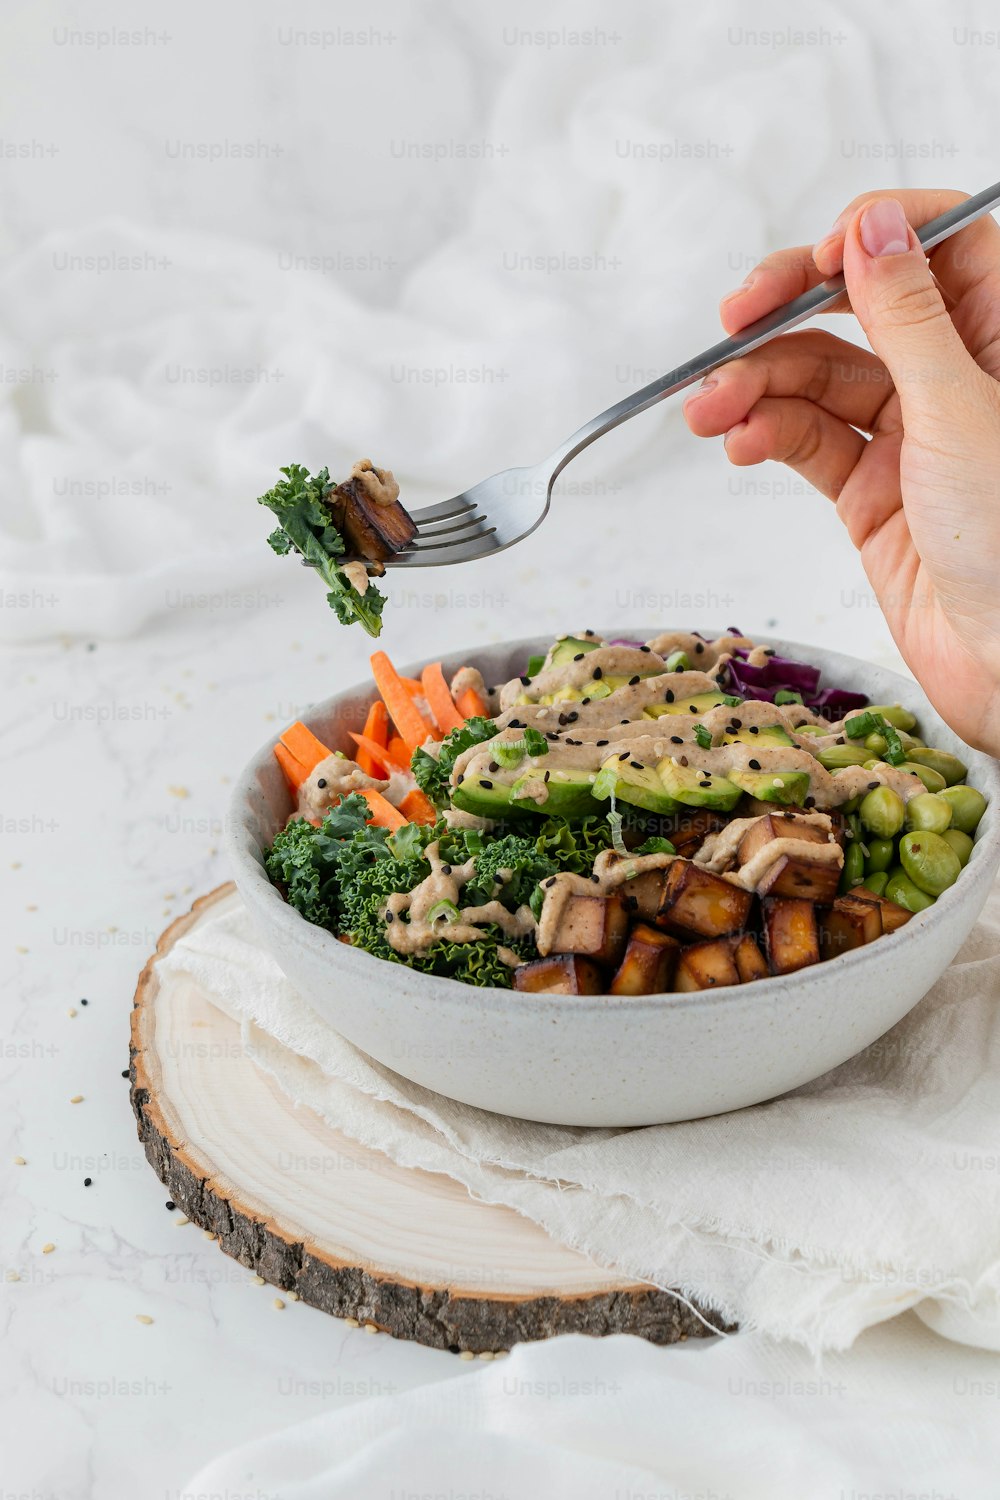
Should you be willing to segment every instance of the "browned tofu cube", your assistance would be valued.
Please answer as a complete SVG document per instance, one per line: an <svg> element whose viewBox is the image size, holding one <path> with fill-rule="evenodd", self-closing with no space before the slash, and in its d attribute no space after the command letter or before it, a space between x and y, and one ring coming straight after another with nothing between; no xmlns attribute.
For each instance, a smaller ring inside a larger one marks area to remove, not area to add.
<svg viewBox="0 0 1000 1500"><path fill-rule="evenodd" d="M771 970L775 975L788 973L819 962L819 942L815 906L808 900L771 897L762 902L765 940Z"/></svg>
<svg viewBox="0 0 1000 1500"><path fill-rule="evenodd" d="M376 503L367 495L359 480L351 479L336 487L329 499L335 522L343 534L348 557L354 556L375 563L384 563L409 544L416 534L416 526L411 517L398 500L388 505Z"/></svg>
<svg viewBox="0 0 1000 1500"><path fill-rule="evenodd" d="M518 966L514 972L514 989L530 993L553 993L567 995L595 995L603 993L603 976L597 965L588 959L575 955L555 955Z"/></svg>
<svg viewBox="0 0 1000 1500"><path fill-rule="evenodd" d="M875 896L872 892L865 895L871 894L871 899L877 902L880 907L884 934L889 934L895 931L911 919L912 913L904 907L884 896Z"/></svg>
<svg viewBox="0 0 1000 1500"><path fill-rule="evenodd" d="M646 922L651 922L655 920L663 896L667 873L666 869L658 869L645 872L623 883L620 889L628 907L634 916Z"/></svg>
<svg viewBox="0 0 1000 1500"><path fill-rule="evenodd" d="M882 914L878 901L864 898L852 892L838 897L830 908L819 913L819 931L822 956L825 960L872 942L883 934Z"/></svg>
<svg viewBox="0 0 1000 1500"><path fill-rule="evenodd" d="M715 940L693 944L681 950L674 978L674 992L686 992L739 984L740 976L734 960L736 940L732 938L721 938Z"/></svg>
<svg viewBox="0 0 1000 1500"><path fill-rule="evenodd" d="M690 809L672 815L665 830L665 835L672 842L677 853L683 857L690 858L698 849L708 834L718 831L729 821L728 816L705 809Z"/></svg>
<svg viewBox="0 0 1000 1500"><path fill-rule="evenodd" d="M803 857L784 855L769 867L757 884L757 894L761 897L774 896L801 899L822 904L832 903L837 894L841 873L841 866L828 861L822 863Z"/></svg>
<svg viewBox="0 0 1000 1500"><path fill-rule="evenodd" d="M555 952L580 954L606 965L617 965L622 955L628 935L629 913L626 903L620 894L615 893L607 897L573 894L567 898L561 910L551 946Z"/></svg>
<svg viewBox="0 0 1000 1500"><path fill-rule="evenodd" d="M737 850L737 864L742 865L748 863L766 844L778 839L794 838L807 843L828 843L828 837L825 829L800 817L783 815L772 812L763 817L749 828L743 836Z"/></svg>
<svg viewBox="0 0 1000 1500"><path fill-rule="evenodd" d="M751 892L684 859L677 859L668 868L663 897L656 920L658 925L682 937L715 937L741 931L746 924L753 899Z"/></svg>
<svg viewBox="0 0 1000 1500"><path fill-rule="evenodd" d="M676 939L654 927L641 923L632 928L622 962L609 987L609 993L613 995L638 995L662 993L670 989L681 946Z"/></svg>
<svg viewBox="0 0 1000 1500"><path fill-rule="evenodd" d="M761 952L756 939L752 933L746 933L737 940L734 952L734 960L740 981L746 983L769 976L769 968Z"/></svg>

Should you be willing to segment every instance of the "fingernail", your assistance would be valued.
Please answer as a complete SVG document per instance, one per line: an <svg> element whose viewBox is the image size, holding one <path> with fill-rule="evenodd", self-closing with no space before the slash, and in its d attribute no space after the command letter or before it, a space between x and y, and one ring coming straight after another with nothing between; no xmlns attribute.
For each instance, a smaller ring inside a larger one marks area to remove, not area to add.
<svg viewBox="0 0 1000 1500"><path fill-rule="evenodd" d="M909 232L907 222L901 205L894 199L878 200L865 209L860 220L859 232L862 244L869 255L876 258L904 253L909 250Z"/></svg>
<svg viewBox="0 0 1000 1500"><path fill-rule="evenodd" d="M704 394L710 391L718 385L718 381L714 375L708 375L701 383L699 387L685 398L685 405L700 398Z"/></svg>
<svg viewBox="0 0 1000 1500"><path fill-rule="evenodd" d="M813 259L829 244L837 239L837 233L832 231L813 245Z"/></svg>
<svg viewBox="0 0 1000 1500"><path fill-rule="evenodd" d="M756 279L756 275L751 273L740 286L724 296L721 300L724 303L744 294L754 283Z"/></svg>
<svg viewBox="0 0 1000 1500"><path fill-rule="evenodd" d="M724 445L727 445L731 437L747 427L748 423L748 419L744 419L729 429L724 436Z"/></svg>

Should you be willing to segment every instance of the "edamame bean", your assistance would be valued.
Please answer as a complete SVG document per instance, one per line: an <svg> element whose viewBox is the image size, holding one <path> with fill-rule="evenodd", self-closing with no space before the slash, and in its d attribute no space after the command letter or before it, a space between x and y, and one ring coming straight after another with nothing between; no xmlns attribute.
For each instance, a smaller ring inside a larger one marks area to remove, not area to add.
<svg viewBox="0 0 1000 1500"><path fill-rule="evenodd" d="M935 898L921 890L910 880L903 869L897 867L889 876L884 892L885 896L913 913L919 912L934 904Z"/></svg>
<svg viewBox="0 0 1000 1500"><path fill-rule="evenodd" d="M869 874L884 872L888 871L893 865L895 857L895 846L892 838L882 837L872 837L867 840L868 856L866 863L866 868Z"/></svg>
<svg viewBox="0 0 1000 1500"><path fill-rule="evenodd" d="M855 839L846 845L840 887L842 892L846 892L854 886L863 882L865 873L865 863L863 851L859 840Z"/></svg>
<svg viewBox="0 0 1000 1500"><path fill-rule="evenodd" d="M909 760L913 763L931 768L943 777L946 785L950 786L964 781L967 774L967 767L959 758L947 752L932 748L920 748L907 752Z"/></svg>
<svg viewBox="0 0 1000 1500"><path fill-rule="evenodd" d="M898 730L904 730L912 732L916 727L917 722L915 716L899 704L893 705L872 705L867 711L881 716Z"/></svg>
<svg viewBox="0 0 1000 1500"><path fill-rule="evenodd" d="M958 856L962 868L968 863L973 847L973 840L969 835L951 826L941 835L952 848Z"/></svg>
<svg viewBox="0 0 1000 1500"><path fill-rule="evenodd" d="M855 765L860 765L869 759L869 752L858 745L846 744L842 745L832 745L819 751L817 757L819 761L827 770L834 771Z"/></svg>
<svg viewBox="0 0 1000 1500"><path fill-rule="evenodd" d="M941 835L950 827L952 820L952 809L949 803L937 794L926 792L908 800L905 810L906 826L911 829L932 831Z"/></svg>
<svg viewBox="0 0 1000 1500"><path fill-rule="evenodd" d="M883 735L879 733L874 733L867 736L863 742L865 748L875 756L880 757L884 754L888 747L888 743Z"/></svg>
<svg viewBox="0 0 1000 1500"><path fill-rule="evenodd" d="M888 870L880 870L867 875L862 884L862 889L867 889L875 895L882 895L885 891L889 877Z"/></svg>
<svg viewBox="0 0 1000 1500"><path fill-rule="evenodd" d="M856 796L842 804L840 809L843 814L848 815L855 813L860 805L861 797Z"/></svg>
<svg viewBox="0 0 1000 1500"><path fill-rule="evenodd" d="M890 839L903 828L906 812L906 807L901 797L888 786L880 786L867 793L862 800L859 810L859 816L863 826L880 839Z"/></svg>
<svg viewBox="0 0 1000 1500"><path fill-rule="evenodd" d="M960 875L961 867L958 855L940 835L930 831L915 830L903 835L899 844L900 861L907 876L923 893L936 897L955 882Z"/></svg>
<svg viewBox="0 0 1000 1500"><path fill-rule="evenodd" d="M974 833L986 809L986 799L975 789L961 784L944 789L941 794L952 806L952 827L969 835Z"/></svg>
<svg viewBox="0 0 1000 1500"><path fill-rule="evenodd" d="M923 783L927 792L940 792L944 790L946 785L944 777L933 768L911 761L906 761L897 769L917 775Z"/></svg>

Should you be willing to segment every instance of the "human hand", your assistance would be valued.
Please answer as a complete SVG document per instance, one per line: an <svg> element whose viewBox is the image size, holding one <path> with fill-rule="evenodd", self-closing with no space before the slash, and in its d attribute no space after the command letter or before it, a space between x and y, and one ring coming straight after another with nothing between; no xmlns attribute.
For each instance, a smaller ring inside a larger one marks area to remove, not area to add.
<svg viewBox="0 0 1000 1500"><path fill-rule="evenodd" d="M903 657L942 716L966 742L1000 756L1000 226L987 216L933 249L929 263L909 223L922 224L968 196L957 192L909 190L856 198L816 247L797 247L768 256L721 305L722 324L730 334L843 269L849 296L834 310L854 312L875 353L822 331L793 332L712 372L684 404L687 423L696 436L725 435L726 455L738 467L773 459L783 461L836 503Z"/></svg>

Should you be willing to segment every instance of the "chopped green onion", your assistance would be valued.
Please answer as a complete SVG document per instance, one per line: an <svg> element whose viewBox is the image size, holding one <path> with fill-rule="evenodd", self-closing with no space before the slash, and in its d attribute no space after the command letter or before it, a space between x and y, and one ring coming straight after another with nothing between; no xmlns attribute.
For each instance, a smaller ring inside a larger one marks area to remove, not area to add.
<svg viewBox="0 0 1000 1500"><path fill-rule="evenodd" d="M545 658L543 655L535 655L530 658L525 669L525 675L529 677L533 677L541 672L544 666Z"/></svg>
<svg viewBox="0 0 1000 1500"><path fill-rule="evenodd" d="M694 726L694 737L700 748L707 749L712 747L712 735L705 725L699 723Z"/></svg>
<svg viewBox="0 0 1000 1500"><path fill-rule="evenodd" d="M454 902L448 899L442 899L435 903L429 910L426 917L427 923L432 924L439 920L443 919L451 923L458 921L461 917L461 912Z"/></svg>
<svg viewBox="0 0 1000 1500"><path fill-rule="evenodd" d="M847 737L853 739L862 738L874 733L883 731L883 722L880 716L869 711L865 711L844 721L844 732Z"/></svg>
<svg viewBox="0 0 1000 1500"><path fill-rule="evenodd" d="M610 809L606 816L611 829L612 844L616 852L624 858L629 853L623 841L622 830L623 817L616 809L616 800L613 786L610 791Z"/></svg>
<svg viewBox="0 0 1000 1500"><path fill-rule="evenodd" d="M886 742L886 748L882 757L889 765L898 766L904 763L907 757L898 732L894 726L887 721L884 721L880 731Z"/></svg>
<svg viewBox="0 0 1000 1500"><path fill-rule="evenodd" d="M728 695L722 695L722 703L728 706L740 706L744 700L738 696Z"/></svg>
<svg viewBox="0 0 1000 1500"><path fill-rule="evenodd" d="M776 706L782 706L788 704L797 704L801 705L803 701L801 694L795 691L782 689L776 692L774 700Z"/></svg>
<svg viewBox="0 0 1000 1500"><path fill-rule="evenodd" d="M687 671L692 669L690 659L686 652L681 650L671 653L667 658L665 662L665 667L667 671Z"/></svg>
<svg viewBox="0 0 1000 1500"><path fill-rule="evenodd" d="M520 738L516 740L498 741L491 746L491 752L495 760L506 769L514 768L526 754L535 757L548 753L549 744L544 735L538 730L528 727Z"/></svg>
<svg viewBox="0 0 1000 1500"><path fill-rule="evenodd" d="M637 856L660 853L673 855L676 851L674 846L669 839L661 836L653 836L645 840L642 844L632 851L633 856Z"/></svg>

